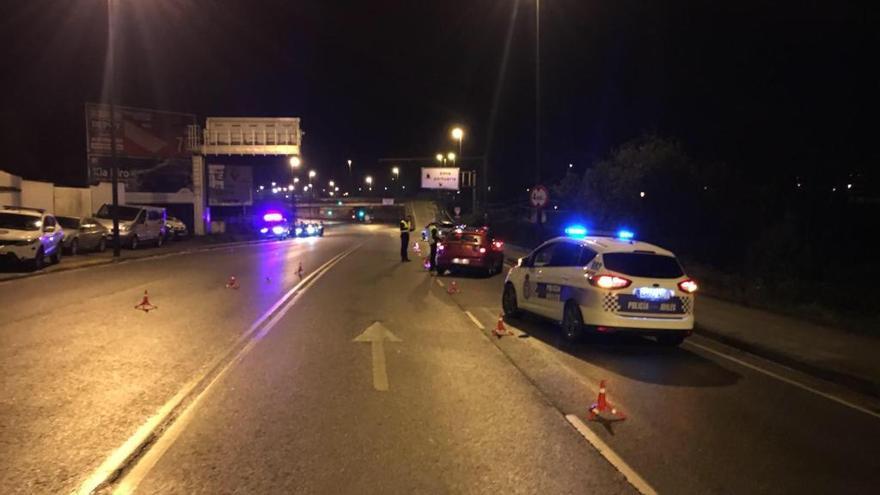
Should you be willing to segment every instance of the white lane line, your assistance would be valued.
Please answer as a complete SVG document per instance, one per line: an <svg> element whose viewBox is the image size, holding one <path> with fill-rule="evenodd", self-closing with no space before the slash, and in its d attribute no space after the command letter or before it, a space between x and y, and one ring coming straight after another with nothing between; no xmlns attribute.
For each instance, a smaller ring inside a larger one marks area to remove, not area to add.
<svg viewBox="0 0 880 495"><path fill-rule="evenodd" d="M589 429L578 416L571 414L564 416L569 422L593 447L597 449L602 456L619 471L636 490L645 495L657 495L656 490L652 487L632 468L615 453L605 442Z"/></svg>
<svg viewBox="0 0 880 495"><path fill-rule="evenodd" d="M485 328L481 323L470 311L466 310L464 312L477 327L482 330L485 330Z"/></svg>
<svg viewBox="0 0 880 495"><path fill-rule="evenodd" d="M441 287L445 287L444 283L439 279L435 279L436 283Z"/></svg>
<svg viewBox="0 0 880 495"><path fill-rule="evenodd" d="M827 393L786 377L734 357L728 355L700 344L690 341L686 341L684 345L696 347L704 351L718 356L750 369L754 370L781 381L796 387L810 392L850 408L874 417L880 419L880 413L855 404L837 396Z"/></svg>
<svg viewBox="0 0 880 495"><path fill-rule="evenodd" d="M137 429L135 433L118 448L85 480L77 491L78 494L85 495L93 493L98 487L112 478L116 472L144 446L149 442L157 427L167 420L172 413L182 402L205 378L213 370L222 363L233 350L239 347L257 331L265 321L277 311L279 307L288 302L292 305L299 293L310 285L319 277L335 264L361 246L357 245L353 248L337 255L302 280L285 294L253 323L236 341L229 349L211 362L205 372L189 382L173 397L160 408L156 413ZM249 347L266 333L264 329L245 348ZM274 318L268 325L273 327L279 318ZM221 373L230 365L227 364ZM233 358L229 363L236 362ZM282 311L286 313L288 307Z"/></svg>
<svg viewBox="0 0 880 495"><path fill-rule="evenodd" d="M335 257L313 273L314 277L309 280L302 290L298 291L255 337L232 358L226 364L214 377L208 384L186 407L176 420L165 431L122 479L118 486L114 489L113 494L129 494L134 492L140 483L175 442L193 418L198 405L213 387L231 368L242 360L256 345L262 338L270 332L295 304L308 288L335 265L358 247L354 248Z"/></svg>

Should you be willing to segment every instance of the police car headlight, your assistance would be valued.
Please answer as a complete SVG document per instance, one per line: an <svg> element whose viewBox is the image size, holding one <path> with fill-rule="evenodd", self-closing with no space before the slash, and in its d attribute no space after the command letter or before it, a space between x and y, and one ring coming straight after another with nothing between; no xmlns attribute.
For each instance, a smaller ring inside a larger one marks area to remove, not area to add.
<svg viewBox="0 0 880 495"><path fill-rule="evenodd" d="M295 233L298 235L302 234L303 229L299 227L298 226L295 230Z"/></svg>
<svg viewBox="0 0 880 495"><path fill-rule="evenodd" d="M313 234L315 231L314 227L310 225L306 227L306 233L309 234Z"/></svg>
<svg viewBox="0 0 880 495"><path fill-rule="evenodd" d="M267 234L269 229L266 227L264 227L260 229L260 233L265 234L266 232Z"/></svg>
<svg viewBox="0 0 880 495"><path fill-rule="evenodd" d="M272 228L272 232L276 235L281 235L284 231L284 227L280 226L275 226Z"/></svg>

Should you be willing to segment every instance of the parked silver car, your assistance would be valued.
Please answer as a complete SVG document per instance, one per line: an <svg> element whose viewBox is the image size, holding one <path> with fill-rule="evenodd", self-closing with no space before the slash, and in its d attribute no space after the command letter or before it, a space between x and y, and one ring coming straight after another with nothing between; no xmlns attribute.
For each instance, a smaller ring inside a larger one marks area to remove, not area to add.
<svg viewBox="0 0 880 495"><path fill-rule="evenodd" d="M64 251L69 254L75 255L82 251L92 251L103 252L106 248L109 230L96 219L91 217L78 217L58 216L57 219L60 225L63 227L64 235L62 243Z"/></svg>

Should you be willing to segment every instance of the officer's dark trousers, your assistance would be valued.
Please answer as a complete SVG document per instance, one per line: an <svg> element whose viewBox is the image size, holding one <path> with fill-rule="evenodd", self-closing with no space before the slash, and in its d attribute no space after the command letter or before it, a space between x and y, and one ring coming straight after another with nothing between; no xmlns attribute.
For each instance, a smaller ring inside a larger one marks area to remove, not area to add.
<svg viewBox="0 0 880 495"><path fill-rule="evenodd" d="M430 270L432 271L436 270L437 245L436 243L431 243L430 248Z"/></svg>
<svg viewBox="0 0 880 495"><path fill-rule="evenodd" d="M400 247L400 253L401 261L408 261L408 256L409 232L401 232L400 237L401 244Z"/></svg>

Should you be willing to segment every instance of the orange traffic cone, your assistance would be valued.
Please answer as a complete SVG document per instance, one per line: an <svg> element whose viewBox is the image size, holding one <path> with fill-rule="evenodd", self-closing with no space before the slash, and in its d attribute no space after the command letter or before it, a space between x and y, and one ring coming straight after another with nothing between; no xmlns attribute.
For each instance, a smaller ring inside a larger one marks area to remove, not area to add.
<svg viewBox="0 0 880 495"><path fill-rule="evenodd" d="M625 414L617 409L607 401L605 380L601 380L600 385L597 402L590 406L588 418L590 420L594 420L598 418L606 420L614 419L621 420L625 420L626 418ZM603 415L603 413L610 413L613 417L607 417L607 415Z"/></svg>
<svg viewBox="0 0 880 495"><path fill-rule="evenodd" d="M421 254L419 242L414 242L412 250L418 255L420 255Z"/></svg>
<svg viewBox="0 0 880 495"><path fill-rule="evenodd" d="M499 314L496 327L493 331L493 334L499 338L505 335L513 335L513 333L509 330L506 327L503 320L503 314Z"/></svg>
<svg viewBox="0 0 880 495"><path fill-rule="evenodd" d="M134 306L135 309L145 311L143 312L147 313L151 310L158 309L158 307L150 303L147 290L145 290L142 302Z"/></svg>
<svg viewBox="0 0 880 495"><path fill-rule="evenodd" d="M461 292L457 286L457 285L456 281L452 281L447 288L447 293L450 294L456 294Z"/></svg>
<svg viewBox="0 0 880 495"><path fill-rule="evenodd" d="M423 266L426 270L430 269L430 264L429 257L424 257Z"/></svg>
<svg viewBox="0 0 880 495"><path fill-rule="evenodd" d="M237 289L240 287L237 280L235 276L230 276L226 284L225 285L226 288L231 289Z"/></svg>
<svg viewBox="0 0 880 495"><path fill-rule="evenodd" d="M303 277L304 272L301 261L300 260L299 265L296 274L301 278Z"/></svg>

